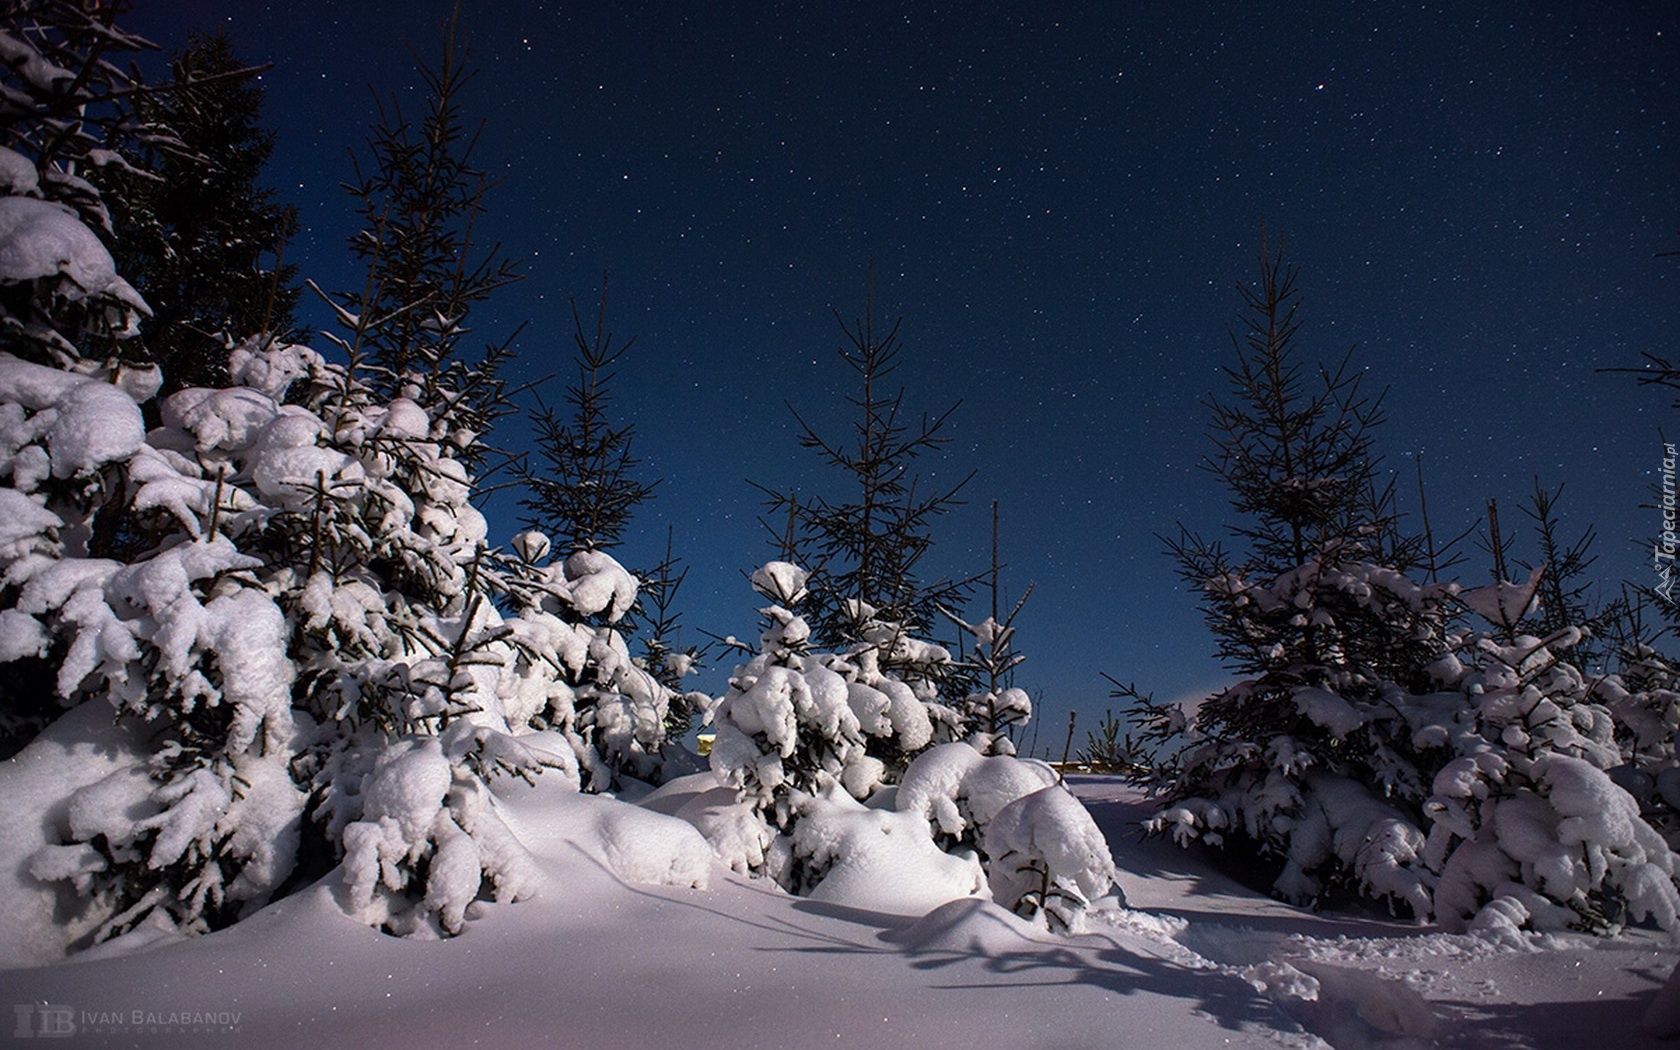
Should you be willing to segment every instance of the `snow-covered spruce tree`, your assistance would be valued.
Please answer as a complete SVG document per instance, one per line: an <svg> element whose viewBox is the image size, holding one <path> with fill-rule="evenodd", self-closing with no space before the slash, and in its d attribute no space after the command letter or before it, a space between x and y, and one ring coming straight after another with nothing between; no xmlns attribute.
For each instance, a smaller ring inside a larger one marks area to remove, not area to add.
<svg viewBox="0 0 1680 1050"><path fill-rule="evenodd" d="M1124 776L1137 780L1148 780L1152 770L1150 759L1133 734L1129 723L1116 716L1111 708L1106 711L1095 729L1087 731L1086 744L1077 753L1077 761L1092 773ZM1110 678L1112 697L1127 700L1132 704L1152 702L1152 698L1140 694L1134 685L1121 683Z"/></svg>
<svg viewBox="0 0 1680 1050"><path fill-rule="evenodd" d="M890 780L889 766L870 752L871 741L893 754L915 754L932 743L935 728L927 705L904 681L882 668L876 646L865 644L841 654L814 650L808 623L798 610L809 597L809 574L790 562L772 561L752 576L753 589L772 603L761 610L764 620L759 649L731 675L728 690L709 714L717 733L711 749L711 768L736 791L762 826L764 843L790 834L810 799L842 792L857 800L867 800ZM811 886L813 876L788 855L769 852L748 867L758 873L768 872L794 891Z"/></svg>
<svg viewBox="0 0 1680 1050"><path fill-rule="evenodd" d="M1623 764L1613 714L1598 698L1604 694L1570 658L1588 632L1542 612L1548 564L1535 565L1521 585L1506 580L1508 538L1500 533L1496 513L1490 504L1487 546L1495 562L1495 582L1462 593L1461 600L1481 624L1462 633L1459 650L1432 669L1449 693L1417 698L1410 711L1433 710L1433 717L1413 718L1415 738L1444 742L1457 755L1435 775L1425 814L1430 823L1424 858L1439 877L1434 893L1436 916L1449 927L1465 924L1610 932L1630 921L1650 920L1670 932L1680 931L1680 896L1674 883L1680 860L1641 814L1639 802L1610 774ZM1550 591L1569 595L1567 586Z"/></svg>
<svg viewBox="0 0 1680 1050"><path fill-rule="evenodd" d="M633 673L622 643L575 626L581 618L634 601L634 580L609 562L514 569L486 550L484 520L469 503L473 480L422 409L404 398L382 403L347 370L304 348L274 345L260 336L232 353L230 389L187 388L164 400L161 426L145 436L134 397L101 381L0 357L13 443L4 578L12 592L6 658L44 660L63 702L107 704L134 721L132 759L69 792L53 842L29 861L38 879L66 881L97 921L86 934L103 938L144 922L186 930L218 927L247 913L285 885L339 867L346 901L357 916L395 932L456 931L481 893L508 900L528 892L532 870L490 800L496 778L548 772L576 786L588 747L567 731L574 674L587 664ZM88 556L75 542L86 522L64 517L46 490L55 461L74 479L86 464L119 478L123 517L149 525L148 543L117 558ZM500 595L519 615L506 617L491 598Z"/></svg>
<svg viewBox="0 0 1680 1050"><path fill-rule="evenodd" d="M593 336L587 336L575 303L573 309L576 378L566 389L565 412L540 403L533 417L536 427L535 454L518 465L526 524L557 543L562 553L585 563L599 560L620 544L636 509L652 495L654 486L639 479L632 450L633 424L615 424L608 411L614 366L634 344L633 339L617 346L605 323L606 291L604 282ZM631 661L633 684L616 674L597 679L592 664L579 670L571 729L605 759L602 787L632 757L635 776L646 777L656 773L673 705L679 714L696 709L697 703L677 690L693 654L668 649L663 633L657 646ZM635 633L637 607L610 607L590 616L582 625L619 639ZM680 582L668 554L665 565L651 573L658 581L656 593L644 596L655 605L662 629L674 629L670 603Z"/></svg>
<svg viewBox="0 0 1680 1050"><path fill-rule="evenodd" d="M1167 807L1150 825L1181 840L1250 847L1274 867L1273 891L1290 900L1309 901L1337 889L1359 890L1399 903L1422 917L1430 911L1419 808L1429 791L1428 756L1420 755L1400 711L1402 696L1447 649L1448 585L1418 584L1407 577L1410 546L1395 539L1387 490L1380 489L1372 435L1381 418L1378 399L1365 396L1347 359L1338 370L1306 372L1296 358L1298 272L1262 240L1258 284L1241 288L1246 311L1240 336L1234 333L1229 398L1209 401L1216 452L1207 465L1231 493L1233 548L1183 529L1169 544L1184 579L1202 595L1202 606L1222 660L1243 679L1206 700L1187 721L1178 709L1147 708L1145 736L1168 751L1154 775L1162 779Z"/></svg>
<svg viewBox="0 0 1680 1050"><path fill-rule="evenodd" d="M468 63L468 49L453 20L444 27L442 54L438 66L416 65L424 90L424 112L416 120L393 98L384 105L367 142L368 161L349 185L364 226L350 241L350 249L369 266L369 282L360 299L383 320L360 333L367 380L379 397L408 397L429 411L446 408L461 437L466 465L477 469L490 449L476 438L509 410L499 372L511 353L512 336L472 357L465 348L470 313L498 290L521 279L518 264L504 257L496 245L485 251L473 238L490 181L471 159L478 133L464 125L463 98L475 75Z"/></svg>
<svg viewBox="0 0 1680 1050"><path fill-rule="evenodd" d="M1537 559L1532 562L1508 558L1514 542L1511 536L1486 536L1479 545L1489 554L1496 580L1516 579L1518 569L1527 574L1539 571L1535 607L1528 615L1528 631L1545 637L1569 627L1580 628L1583 637L1571 651L1571 660L1584 667L1597 668L1606 657L1601 641L1610 611L1597 608L1592 596L1596 585L1587 573L1598 558L1593 551L1597 532L1590 524L1570 543L1564 537L1559 505L1565 486L1547 489L1536 478L1531 492L1520 508L1530 524ZM1498 527L1498 502L1490 500L1488 529Z"/></svg>
<svg viewBox="0 0 1680 1050"><path fill-rule="evenodd" d="M148 444L139 404L158 389L158 371L120 365L146 305L120 276L94 228L109 232L107 203L84 174L92 166L127 166L118 143L138 139L129 105L143 86L119 71L112 58L145 45L112 23L126 4L22 3L9 5L0 43L5 63L0 240L7 269L0 277L0 491L6 540L0 553L7 714L14 747L31 737L40 720L17 716L21 689L38 689L63 707L97 699L138 722L135 761L70 795L54 830L63 837L26 861L37 878L68 880L99 903L64 911L95 934L117 932L158 910L189 926L220 921L242 905L268 896L287 869L286 842L302 800L287 774L290 668L284 657L284 617L248 573L258 564L214 532L180 529L174 522L194 502L208 503L216 483L184 478L181 465Z"/></svg>
<svg viewBox="0 0 1680 1050"><path fill-rule="evenodd" d="M0 354L116 383L142 398L156 386L158 373L143 366L132 337L149 306L118 273L100 233L108 233L108 210L96 187L82 176L99 163L128 166L118 147L132 121L131 99L141 88L109 60L150 46L112 23L124 4L86 11L74 3L15 3L6 6L0 30L0 245ZM119 470L107 467L107 451L131 447L145 428L126 417L121 406L130 399L95 383L78 395L83 402L110 407L110 427L86 436L86 447L50 458L23 450L35 433L52 425L53 416L35 418L72 379L66 376L9 408L1 453L9 462L7 559L27 555L43 512L70 530L65 539L84 552L106 555L124 539L119 517L109 506L120 501L124 483ZM0 677L0 755L11 755L61 711L52 698L52 660L32 651L33 634L22 634L8 648L8 673ZM15 581L0 584L0 607L10 612L17 593ZM43 508L39 514L19 501L24 494Z"/></svg>
<svg viewBox="0 0 1680 1050"><path fill-rule="evenodd" d="M6 352L30 361L64 367L145 363L139 343L131 338L149 308L131 285L117 274L109 258L110 210L88 174L100 168L138 170L125 150L136 144L161 144L166 138L135 121L132 100L146 88L120 66L122 59L152 46L114 23L130 6L123 0L94 6L69 0L18 0L5 5L0 23L0 69L5 87L0 97L0 236L13 246L0 270L0 332Z"/></svg>
<svg viewBox="0 0 1680 1050"><path fill-rule="evenodd" d="M928 747L935 729L926 706L906 683L881 667L875 647L863 643L840 654L813 650L809 625L797 611L808 597L809 574L792 563L776 560L752 575L754 589L767 600L759 649L731 675L729 690L709 714L717 730L710 757L715 773L738 793L738 805L710 812L700 825L720 854L737 870L770 876L790 892L857 902L871 880L892 882L891 873L914 872L922 888L890 902L896 907L934 904L982 889L988 879L997 902L1055 929L1075 929L1085 908L1113 885L1113 864L1100 831L1047 766L1006 755L984 755L967 741ZM900 784L868 745L886 739L898 753L915 754Z"/></svg>
<svg viewBox="0 0 1680 1050"><path fill-rule="evenodd" d="M72 781L50 844L27 861L37 878L73 885L87 937L112 936L143 922L190 930L224 925L272 896L296 867L307 815L328 832L330 857L344 853L354 898L371 908L377 895L388 919L454 926L487 877L504 893L518 892L507 854L486 850L482 871L465 867L495 823L466 812L481 801L490 763L576 766L570 747L485 746L514 725L494 703L469 699L485 673L472 671L496 637L481 575L483 522L466 502L471 479L413 401L378 405L354 376L304 349L256 344L235 352L232 390L182 390L162 405L163 425L147 435L139 407L157 388L156 370L139 375L85 365L59 330L60 369L0 354L0 419L4 419L6 647L0 656L67 706L93 702L132 720L130 758L88 783ZM92 272L117 282L108 253L72 213L55 207L27 228L5 231L7 259L47 258L73 280ZM310 383L296 405L281 405L287 386L303 377ZM393 746L419 755L397 763L383 759ZM425 796L441 768L445 790Z"/></svg>
<svg viewBox="0 0 1680 1050"><path fill-rule="evenodd" d="M1680 661L1671 652L1672 640L1680 626L1680 602L1675 601L1676 567L1673 519L1677 496L1673 475L1677 456L1675 444L1665 439L1662 478L1652 485L1650 511L1662 520L1662 529L1652 548L1653 584L1624 587L1621 595L1600 618L1609 663L1616 672L1598 680L1594 693L1615 715L1624 763L1616 773L1618 782L1638 798L1648 821L1661 830L1671 845L1680 846ZM1609 370L1634 374L1639 384L1680 392L1680 362L1647 352L1642 367ZM1680 250L1657 253L1659 257L1680 258Z"/></svg>
<svg viewBox="0 0 1680 1050"><path fill-rule="evenodd" d="M589 790L606 790L618 786L623 776L652 781L662 776L667 719L674 693L629 653L625 632L620 629L637 602L638 579L603 550L579 550L548 562L552 546L547 537L533 529L515 538L524 560L514 578L508 581L513 611L529 633L528 646L545 666L530 668L533 682L540 683L547 701L533 714L534 724L561 733L571 742Z"/></svg>
<svg viewBox="0 0 1680 1050"><path fill-rule="evenodd" d="M920 704L899 681L887 694L858 679L858 669L833 655L812 649L810 626L798 611L809 597L809 573L791 562L773 561L759 568L750 579L754 590L772 603L761 610L763 625L758 651L732 673L728 690L710 714L717 731L711 750L711 766L776 833L789 831L797 815L799 796L816 794L836 782L855 798L865 799L885 781L886 766L866 753L864 719L872 731L905 729L911 748L925 747L932 737L932 726Z"/></svg>
<svg viewBox="0 0 1680 1050"><path fill-rule="evenodd" d="M825 439L790 406L802 429L801 441L841 474L840 497L804 497L767 490L769 514L766 523L785 559L812 567L804 610L816 646L853 664L865 681L881 680L909 690L936 727L934 737L871 731L873 716L863 718L868 753L896 777L919 749L932 740L957 739L961 734L961 715L938 699L941 684L955 665L947 649L919 637L932 629L941 608L961 608L969 590L968 582L924 581L917 568L932 545L932 522L953 507L967 479L950 489L929 494L915 468L920 456L943 446L942 426L956 406L913 427L903 419L904 389L888 393L887 384L902 361L897 322L883 334L873 324L873 270L864 316L849 326L842 323L847 343L837 353L862 383L861 392L846 399L856 412L847 439ZM786 521L785 530L768 523Z"/></svg>
<svg viewBox="0 0 1680 1050"><path fill-rule="evenodd" d="M378 306L354 299L335 342L346 363L257 334L231 352L228 389L184 388L161 402L159 427L146 431L139 406L157 390L157 376L87 364L51 311L60 300L45 296L26 305L53 324L53 366L0 352L0 555L6 682L36 683L60 705L119 714L122 743L70 771L28 868L45 885L63 885L64 942L110 937L143 924L185 931L219 927L336 865L345 901L357 916L395 932L458 931L473 900L525 894L533 871L490 797L499 777L549 774L575 786L593 751L569 729L575 676L586 666L641 681L619 639L576 624L634 602L634 581L606 557L542 567L532 536L519 545L525 561L511 564L487 549L484 518L471 506L474 433L459 424L447 386L434 406L379 394L362 378L362 339L389 318ZM84 300L117 286L110 256L76 215L55 206L25 228L0 231L8 260L47 259L77 285ZM13 150L0 156L20 201L39 188Z"/></svg>
<svg viewBox="0 0 1680 1050"><path fill-rule="evenodd" d="M146 173L100 172L100 179L120 187L114 201L115 253L119 268L145 296L154 313L141 326L141 340L164 374L165 394L190 386L228 386L227 355L234 342L253 332L289 332L299 295L295 266L281 262L285 245L297 228L296 209L281 204L258 182L274 147L274 135L259 126L264 97L255 69L239 61L226 35L194 36L187 47L171 59L171 83L135 99L140 126L150 135L168 135L170 148L143 148Z"/></svg>

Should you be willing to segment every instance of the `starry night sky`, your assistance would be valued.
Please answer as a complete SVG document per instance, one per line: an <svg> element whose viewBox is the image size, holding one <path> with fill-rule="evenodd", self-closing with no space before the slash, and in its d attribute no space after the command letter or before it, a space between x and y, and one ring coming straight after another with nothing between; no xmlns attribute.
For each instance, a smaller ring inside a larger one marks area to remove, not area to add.
<svg viewBox="0 0 1680 1050"><path fill-rule="evenodd" d="M1261 223L1281 234L1302 275L1303 353L1334 363L1353 346L1371 385L1390 389L1379 444L1414 508L1413 456L1423 455L1436 532L1460 531L1496 497L1510 522L1535 481L1564 483L1567 527L1598 526L1602 580L1646 579L1657 518L1647 509L1671 399L1600 369L1638 366L1641 353L1678 354L1680 261L1654 257L1680 246L1680 17L1669 2L1489 5L1304 1L1296 4L902 4L465 3L477 79L468 109L486 122L475 159L498 176L484 230L527 261L528 279L475 319L478 332L497 339L528 318L518 379L569 368L570 299L589 309L610 270L609 325L638 342L618 375L616 408L635 422L646 475L663 479L621 559L650 565L670 527L691 571L681 599L689 629L752 636L757 601L740 575L770 555L752 482L813 492L829 481L798 443L788 401L821 428L845 425L835 308L849 320L863 311L868 260L875 259L877 314L902 317L908 407L938 413L960 398L945 454L922 465L939 482L979 473L938 533L937 570L977 572L988 560L990 501L1000 500L1007 589L1037 584L1020 622L1021 685L1043 694L1040 749L1059 752L1070 707L1086 729L1108 704L1103 671L1169 699L1219 683L1211 640L1156 537L1181 523L1211 534L1225 521L1225 492L1203 470L1206 394L1221 390L1239 281L1253 275ZM355 220L340 184L375 112L369 86L419 105L408 47L435 57L451 0L175 0L142 4L123 24L171 50L193 29L226 28L247 61L269 61L267 123L280 137L268 182L301 209L305 232L287 256L325 288L361 287L343 243ZM492 532L510 536L518 518L507 501L492 506ZM720 692L727 656L699 684Z"/></svg>

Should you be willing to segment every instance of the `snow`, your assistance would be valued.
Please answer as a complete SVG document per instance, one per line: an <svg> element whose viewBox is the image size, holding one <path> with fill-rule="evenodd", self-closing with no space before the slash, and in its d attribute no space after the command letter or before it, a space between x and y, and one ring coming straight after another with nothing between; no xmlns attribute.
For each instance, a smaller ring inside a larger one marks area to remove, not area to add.
<svg viewBox="0 0 1680 1050"><path fill-rule="evenodd" d="M109 297L147 314L151 311L136 291L117 274L110 254L95 235L66 206L21 196L0 196L0 284L11 284L61 276L68 281L58 290L66 299L75 300L92 297Z"/></svg>
<svg viewBox="0 0 1680 1050"><path fill-rule="evenodd" d="M637 580L609 555L599 551L580 551L568 556L563 571L570 587L569 594L572 607L582 616L602 615L609 623L618 621L636 601Z"/></svg>
<svg viewBox="0 0 1680 1050"><path fill-rule="evenodd" d="M767 884L712 867L705 885L643 884L614 870L599 820L608 810L671 819L612 799L541 788L542 779L505 806L507 822L532 862L534 892L517 902L472 902L463 935L443 942L388 937L346 916L330 880L281 900L225 932L185 940L142 931L66 964L16 952L37 931L19 931L19 878L8 863L0 925L7 1001L63 1010L80 1038L65 1045L455 1045L771 1047L1000 1045L1026 1047L1572 1047L1590 1043L1632 1050L1662 1046L1654 1034L1680 1025L1673 947L1639 931L1615 938L1480 931L1457 934L1360 915L1305 912L1242 887L1195 852L1130 835L1150 803L1114 779L1078 778L1072 786L1115 847L1129 909L1110 903L1091 912L1083 935L1056 936L981 898L964 897L911 916L784 895ZM50 756L66 770L91 769L108 734L128 731L88 717L82 744L62 721ZM18 769L8 763L1 823L10 858L20 835L40 827ZM647 806L688 805L707 791L705 773L650 795Z"/></svg>
<svg viewBox="0 0 1680 1050"><path fill-rule="evenodd" d="M18 446L43 434L52 476L69 477L133 455L145 442L145 430L141 410L131 394L110 383L26 362L0 352L0 401L13 402L36 414L26 423L9 427L7 446ZM17 198L0 198L1 205ZM19 481L14 464L14 483Z"/></svg>
<svg viewBox="0 0 1680 1050"><path fill-rule="evenodd" d="M1081 930L1086 906L1110 890L1116 874L1107 841L1081 805L1063 785L1056 784L1023 796L1005 805L986 827L982 844L992 860L989 876L993 898L999 903L1031 918L1045 917L1053 929Z"/></svg>
<svg viewBox="0 0 1680 1050"><path fill-rule="evenodd" d="M930 676L953 657L854 600L861 640L839 652L811 652L806 570L772 561L751 576L765 615L762 643L714 705L713 769L652 788L661 775L697 767L663 745L671 694L630 657L624 634L640 581L604 551L558 551L538 532L513 538L522 565L491 549L465 456L475 439L441 402L383 398L310 349L252 339L229 354L235 389L175 392L149 435L139 406L162 388L159 370L82 360L60 333L40 329L61 371L0 354L0 661L43 657L63 712L0 768L0 972L16 1033L254 1045L501 1042L573 1045L963 1045L1542 1046L1585 1029L1624 1045L1680 1028L1680 990L1669 966L1680 921L1676 858L1640 802L1680 794L1676 769L1638 768L1619 750L1609 705L1644 715L1640 736L1672 751L1672 703L1608 681L1592 687L1563 657L1584 634L1520 635L1541 576L1462 593L1463 603L1505 630L1458 638L1465 658L1430 664L1443 694L1335 678L1275 693L1302 718L1234 744L1227 758L1270 765L1235 797L1181 795L1154 823L1190 851L1132 838L1150 803L1112 779L1067 783L1047 765L1014 758L995 730L1031 713L1024 690L999 688L1012 629L990 618L972 630L992 689L962 702L990 726L963 744L962 708L945 707ZM121 339L147 308L81 219L44 199L29 160L1 147L0 284L20 284L45 321L72 302ZM1457 593L1374 566L1310 564L1261 587L1222 582L1263 611L1355 635L1360 611L1422 614ZM1407 906L1421 924L1294 910L1237 885L1197 851L1224 838L1262 835L1282 840L1275 891L1331 905L1350 883ZM0 33L0 53L41 85L58 78L25 45ZM1370 777L1346 775L1338 751L1351 738L1375 740ZM1388 744L1390 730L1417 748L1453 748L1425 773ZM1408 789L1428 808L1427 834L1397 807ZM42 171L48 186L93 188L71 173Z"/></svg>
<svg viewBox="0 0 1680 1050"><path fill-rule="evenodd" d="M1545 566L1536 566L1523 584L1503 581L1477 588L1462 591L1459 595L1460 600L1473 611L1495 626L1516 625L1537 606L1539 587Z"/></svg>
<svg viewBox="0 0 1680 1050"><path fill-rule="evenodd" d="M39 192L39 181L35 163L13 150L0 146L0 194L23 196L37 196Z"/></svg>
<svg viewBox="0 0 1680 1050"><path fill-rule="evenodd" d="M5 805L0 806L0 966L42 965L53 962L100 925L107 916L94 909L75 906L68 886L47 884L32 876L29 869L41 850L56 844L58 830L66 830L73 817L64 798L121 775L142 732L133 722L115 724L108 707L85 703L49 728L24 752L0 764L0 783L4 784ZM75 819L88 820L96 814L76 814ZM0 972L0 985L11 975Z"/></svg>
<svg viewBox="0 0 1680 1050"><path fill-rule="evenodd" d="M773 561L762 566L751 575L750 582L756 591L780 605L786 607L794 607L807 595L806 584L810 575L805 570L789 562Z"/></svg>
<svg viewBox="0 0 1680 1050"><path fill-rule="evenodd" d="M983 892L984 878L979 862L973 855L952 855L939 850L925 821L913 814L868 808L838 789L803 801L781 864L799 864L803 875L786 880L802 884L802 895L814 900L892 915L919 916L949 901Z"/></svg>
<svg viewBox="0 0 1680 1050"><path fill-rule="evenodd" d="M940 832L957 839L977 842L987 825L1010 802L1056 783L1056 775L1046 764L1003 756L984 756L966 742L937 745L918 756L906 770L896 790L895 805L901 811L918 813Z"/></svg>
<svg viewBox="0 0 1680 1050"><path fill-rule="evenodd" d="M7 562L18 559L35 549L41 534L62 526L63 522L53 513L27 495L12 488L0 488L0 559Z"/></svg>

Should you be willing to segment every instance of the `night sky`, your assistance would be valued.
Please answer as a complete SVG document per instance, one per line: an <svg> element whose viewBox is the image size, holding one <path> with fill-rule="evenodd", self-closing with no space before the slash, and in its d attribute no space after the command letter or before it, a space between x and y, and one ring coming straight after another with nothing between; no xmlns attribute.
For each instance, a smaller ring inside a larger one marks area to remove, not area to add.
<svg viewBox="0 0 1680 1050"><path fill-rule="evenodd" d="M616 409L635 422L646 475L663 479L620 556L630 565L654 562L670 525L691 571L681 599L689 629L752 636L757 600L740 575L770 555L750 479L773 488L836 492L798 437L787 401L822 428L845 425L835 308L849 321L863 311L868 260L875 259L877 314L902 317L908 407L937 414L959 398L946 453L923 464L936 483L979 472L938 532L937 572L977 572L988 560L990 502L1000 500L1007 588L1037 584L1020 622L1021 685L1042 694L1040 750L1059 751L1070 707L1086 728L1109 704L1101 671L1173 698L1220 683L1210 637L1156 536L1184 524L1212 534L1226 521L1225 492L1197 464L1209 450L1201 399L1220 389L1240 280L1252 276L1262 221L1301 267L1303 353L1334 363L1353 346L1371 385L1390 389L1379 445L1414 508L1413 456L1423 455L1436 532L1460 531L1496 497L1510 523L1534 482L1564 483L1568 528L1598 525L1603 581L1646 580L1658 518L1648 509L1671 398L1600 369L1638 366L1641 353L1680 354L1680 260L1654 257L1680 246L1680 21L1671 2L1502 5L1304 2L1289 4L907 4L467 3L462 6L479 75L468 108L486 123L475 159L498 176L483 229L527 265L528 279L474 318L478 332L497 340L528 318L518 379L569 368L570 298L592 309L602 271L610 271L610 327L638 342L618 375ZM435 57L451 0L144 1L123 23L170 50L192 29L227 28L243 58L269 62L267 123L280 137L268 182L299 207L306 231L287 256L325 288L362 287L343 243L355 220L341 182L375 112L369 86L419 105L408 47ZM492 506L492 533L511 536L518 517L507 501ZM730 666L724 656L698 682L717 693ZM510 420L497 439L517 444L521 424Z"/></svg>

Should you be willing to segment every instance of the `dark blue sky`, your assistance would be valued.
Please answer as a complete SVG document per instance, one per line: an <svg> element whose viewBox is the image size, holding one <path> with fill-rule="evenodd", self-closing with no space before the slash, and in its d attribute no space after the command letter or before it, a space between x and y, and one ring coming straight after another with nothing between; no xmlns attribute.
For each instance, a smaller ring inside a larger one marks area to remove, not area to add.
<svg viewBox="0 0 1680 1050"><path fill-rule="evenodd" d="M947 452L925 468L945 481L978 469L967 508L944 520L935 557L951 572L979 569L987 558L990 501L1001 500L1008 586L1037 585L1021 621L1022 685L1044 691L1044 745L1059 746L1070 706L1086 725L1107 706L1102 671L1171 697L1219 682L1210 639L1155 536L1179 523L1216 533L1226 518L1223 490L1196 465L1208 449L1201 398L1220 388L1239 281L1252 275L1260 222L1281 233L1303 274L1303 352L1334 362L1352 346L1371 383L1391 389L1380 448L1411 483L1413 455L1425 456L1436 531L1459 531L1497 497L1511 521L1534 479L1563 483L1569 525L1598 524L1604 582L1648 576L1649 499L1670 399L1598 369L1638 365L1641 352L1677 353L1680 265L1653 255L1680 246L1680 22L1671 3L1538 4L1535 11L1478 16L1479 5L1306 2L1295 4L819 4L481 3L462 3L479 74L469 108L487 122L476 159L506 179L492 193L486 231L527 264L529 278L476 323L490 337L532 321L519 344L528 378L567 366L570 297L592 304L602 270L611 271L610 324L638 345L619 373L618 408L635 421L648 475L664 478L624 560L649 563L669 524L692 569L683 597L689 628L749 635L757 602L739 575L767 556L753 482L814 492L825 481L797 440L787 400L818 424L840 425L845 379L831 307L850 319L862 310L867 260L876 259L878 311L903 317L909 407L936 413L960 397ZM451 0L173 1L144 4L124 23L170 49L191 29L227 28L248 60L268 62L268 122L281 136L269 181L301 208L306 232L288 257L324 287L361 287L342 244L353 218L340 182L374 112L368 86L414 98L408 46L434 57ZM701 679L719 690L727 665Z"/></svg>

